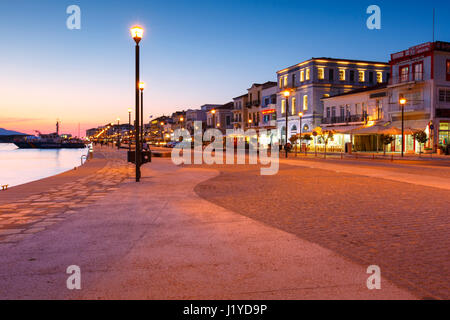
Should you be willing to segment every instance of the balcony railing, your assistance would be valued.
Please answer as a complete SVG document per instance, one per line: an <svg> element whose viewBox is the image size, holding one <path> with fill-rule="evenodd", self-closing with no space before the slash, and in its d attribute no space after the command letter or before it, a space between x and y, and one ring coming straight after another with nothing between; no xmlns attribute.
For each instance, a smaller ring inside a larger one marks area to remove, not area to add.
<svg viewBox="0 0 450 320"><path fill-rule="evenodd" d="M347 115L349 116L337 117L333 117L325 118L322 120L322 124L330 124L349 123L355 123L364 122L366 119L365 115Z"/></svg>
<svg viewBox="0 0 450 320"><path fill-rule="evenodd" d="M400 75L393 77L391 77L389 83L390 85L406 83L413 82L423 82L425 79L425 73L421 72L417 72L415 73L411 73Z"/></svg>
<svg viewBox="0 0 450 320"><path fill-rule="evenodd" d="M261 101L259 100L253 100L255 101L248 102L246 103L246 107L250 108L254 106L259 106L261 105Z"/></svg>
<svg viewBox="0 0 450 320"><path fill-rule="evenodd" d="M422 102L410 102L404 106L404 111L407 112L418 112L426 110L428 107ZM392 104L391 106L390 104L389 112L394 113L401 112L402 110L401 106L397 104Z"/></svg>

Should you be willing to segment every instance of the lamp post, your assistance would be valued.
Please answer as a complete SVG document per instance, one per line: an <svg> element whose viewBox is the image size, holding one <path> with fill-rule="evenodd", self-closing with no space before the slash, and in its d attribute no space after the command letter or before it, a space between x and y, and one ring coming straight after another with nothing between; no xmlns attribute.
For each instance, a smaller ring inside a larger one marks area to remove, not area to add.
<svg viewBox="0 0 450 320"><path fill-rule="evenodd" d="M117 149L120 149L120 118L117 118L117 124L118 128L117 131L118 129L117 133L118 131L117 136L118 134L117 139Z"/></svg>
<svg viewBox="0 0 450 320"><path fill-rule="evenodd" d="M286 158L288 158L288 150L287 146L288 142L288 117L289 103L290 91L286 90L283 94L284 95L286 104L285 109L285 118L286 122L285 133L285 148Z"/></svg>
<svg viewBox="0 0 450 320"><path fill-rule="evenodd" d="M215 118L216 111L214 108L212 111L211 109L211 113L213 116L213 123L212 127L215 128L216 127Z"/></svg>
<svg viewBox="0 0 450 320"><path fill-rule="evenodd" d="M405 142L404 133L404 108L407 102L407 99L403 97L401 97L399 101L401 108L401 114L402 124L401 128L402 132L402 145L401 156L403 159L404 155L404 146Z"/></svg>
<svg viewBox="0 0 450 320"><path fill-rule="evenodd" d="M303 113L301 112L300 111L298 115L299 117L300 133L300 149L302 146L302 123Z"/></svg>
<svg viewBox="0 0 450 320"><path fill-rule="evenodd" d="M140 116L141 122L141 133L140 131L141 136L140 139L142 144L144 141L144 128L143 117L144 119L143 110L143 104L144 106L143 99L143 94L145 86L145 83L143 82L139 82L139 87L141 95L141 112Z"/></svg>
<svg viewBox="0 0 450 320"><path fill-rule="evenodd" d="M131 151L131 136L130 131L131 133L131 114L132 110L130 107L128 110L129 119L128 128L128 143L129 147L128 150Z"/></svg>
<svg viewBox="0 0 450 320"><path fill-rule="evenodd" d="M135 120L136 125L135 129L136 145L135 163L136 167L136 182L140 181L141 174L140 170L141 150L140 151L141 146L139 137L140 133L139 126L140 122L139 101L139 95L140 87L139 89L140 77L140 51L139 44L143 36L144 30L140 26L135 26L130 30L132 37L135 41L136 44L135 49L135 109L136 117L135 115L136 122Z"/></svg>
<svg viewBox="0 0 450 320"><path fill-rule="evenodd" d="M184 123L184 117L181 117L179 120L181 124L181 128L183 132L185 128L184 127L183 121Z"/></svg>

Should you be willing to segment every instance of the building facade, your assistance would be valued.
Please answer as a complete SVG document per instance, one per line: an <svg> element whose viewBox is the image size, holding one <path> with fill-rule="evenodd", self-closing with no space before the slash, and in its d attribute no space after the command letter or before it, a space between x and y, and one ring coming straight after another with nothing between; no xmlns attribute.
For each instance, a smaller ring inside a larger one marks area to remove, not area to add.
<svg viewBox="0 0 450 320"><path fill-rule="evenodd" d="M407 102L404 108L405 126L426 132L430 139L427 145L435 150L450 143L450 47L450 43L437 41L433 43L425 43L391 55L390 62L392 77L389 83L389 113L391 120L399 126L401 119L401 107L399 103L400 98L405 98ZM406 151L415 150L415 142L410 138L406 138L405 145Z"/></svg>
<svg viewBox="0 0 450 320"><path fill-rule="evenodd" d="M299 122L299 113L303 113L302 124L302 132L310 132L321 125L324 111L322 98L344 93L357 89L369 87L379 83L386 82L390 75L390 67L388 63L380 62L325 58L312 58L312 59L284 69L277 72L278 93L277 91L277 124L282 144L286 141L285 131L286 125L286 111L288 115L288 139L293 135L300 133ZM284 91L289 91L290 95L288 101L284 96Z"/></svg>

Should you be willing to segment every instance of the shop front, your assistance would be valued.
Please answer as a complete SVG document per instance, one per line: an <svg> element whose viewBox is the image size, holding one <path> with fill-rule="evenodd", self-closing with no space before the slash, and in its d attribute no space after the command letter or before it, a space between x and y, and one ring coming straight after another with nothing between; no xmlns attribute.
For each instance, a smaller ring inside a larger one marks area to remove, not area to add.
<svg viewBox="0 0 450 320"><path fill-rule="evenodd" d="M439 146L441 147L445 147L450 144L450 121L441 121L439 127Z"/></svg>

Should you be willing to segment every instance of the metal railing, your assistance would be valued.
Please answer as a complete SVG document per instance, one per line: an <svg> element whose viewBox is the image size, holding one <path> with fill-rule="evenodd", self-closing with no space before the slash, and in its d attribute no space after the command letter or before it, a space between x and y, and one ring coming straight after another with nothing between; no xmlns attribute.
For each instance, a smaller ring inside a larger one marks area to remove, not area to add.
<svg viewBox="0 0 450 320"><path fill-rule="evenodd" d="M349 115L347 116L331 117L327 118L323 118L322 123L323 124L328 124L347 123L352 123L365 122L365 121L367 117L364 115Z"/></svg>
<svg viewBox="0 0 450 320"><path fill-rule="evenodd" d="M426 76L424 72L417 72L415 73L411 73L395 76L390 78L389 83L390 85L397 84L413 82L420 82L425 81L425 76Z"/></svg>

